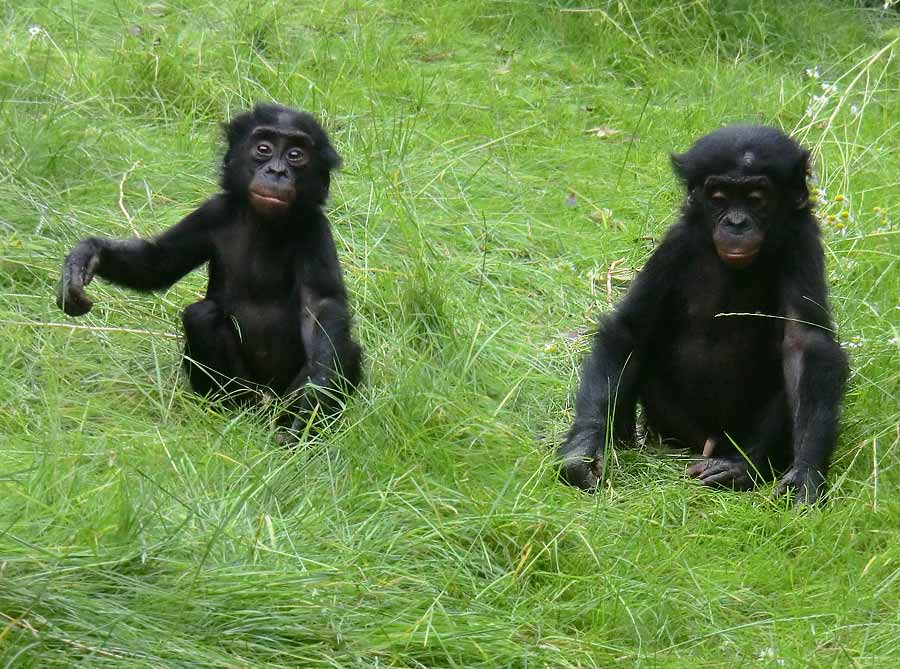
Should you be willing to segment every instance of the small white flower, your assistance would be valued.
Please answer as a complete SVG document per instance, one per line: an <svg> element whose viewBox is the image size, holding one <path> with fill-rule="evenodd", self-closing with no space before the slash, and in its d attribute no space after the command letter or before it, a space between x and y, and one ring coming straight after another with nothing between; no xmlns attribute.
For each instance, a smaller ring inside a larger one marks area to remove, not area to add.
<svg viewBox="0 0 900 669"><path fill-rule="evenodd" d="M36 24L29 25L28 32L30 37L33 38L41 34L43 31L42 27Z"/></svg>
<svg viewBox="0 0 900 669"><path fill-rule="evenodd" d="M837 84L824 82L821 84L821 88L826 95L836 94L838 92L838 88Z"/></svg>
<svg viewBox="0 0 900 669"><path fill-rule="evenodd" d="M853 336L849 341L843 342L842 347L849 349L854 349L863 347L864 343L863 339L858 336Z"/></svg>
<svg viewBox="0 0 900 669"><path fill-rule="evenodd" d="M828 99L827 95L820 96L812 96L813 105L816 107L822 107L827 103Z"/></svg>
<svg viewBox="0 0 900 669"><path fill-rule="evenodd" d="M819 79L821 75L820 74L818 64L812 68L806 68L805 72L807 76L813 79Z"/></svg>
<svg viewBox="0 0 900 669"><path fill-rule="evenodd" d="M860 110L858 106L859 105L853 104L850 107L850 111L853 116L857 116L860 114Z"/></svg>

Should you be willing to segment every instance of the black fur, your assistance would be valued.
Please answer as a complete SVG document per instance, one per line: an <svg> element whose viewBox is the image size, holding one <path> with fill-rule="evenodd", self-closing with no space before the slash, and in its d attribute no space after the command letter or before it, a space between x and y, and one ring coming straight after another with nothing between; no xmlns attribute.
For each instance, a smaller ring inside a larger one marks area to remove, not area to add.
<svg viewBox="0 0 900 669"><path fill-rule="evenodd" d="M688 190L679 221L669 230L615 310L603 319L582 373L574 423L559 451L562 480L586 490L594 489L602 473L605 444L634 439L636 402L641 403L648 426L667 439L701 451L709 438L715 441L715 453L688 470L705 484L748 489L773 469L784 471L777 492L794 491L797 504L813 503L821 493L837 433L839 407L847 377L847 359L835 340L828 308L823 252L806 188L808 153L789 137L769 127L731 126L700 139L688 152L672 157L673 166Z"/></svg>
<svg viewBox="0 0 900 669"><path fill-rule="evenodd" d="M262 388L288 399L302 422L318 404L325 413L336 409L339 390L351 390L361 378L361 350L351 337L351 318L339 262L329 224L320 207L327 197L331 173L341 162L322 127L310 116L279 105L259 105L251 112L240 114L224 127L228 145L223 161L222 190L179 223L152 239L115 240L93 237L80 242L65 260L57 304L73 317L86 313L93 305L83 290L96 275L123 286L145 292L164 290L200 265L210 264L206 298L184 309L183 320L186 340L184 364L193 389L200 394L232 400L254 400Z"/></svg>

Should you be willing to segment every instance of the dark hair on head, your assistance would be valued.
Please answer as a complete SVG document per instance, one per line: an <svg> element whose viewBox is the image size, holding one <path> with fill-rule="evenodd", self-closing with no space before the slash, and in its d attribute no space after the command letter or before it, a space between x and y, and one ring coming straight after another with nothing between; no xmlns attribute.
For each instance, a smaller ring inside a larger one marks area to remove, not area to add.
<svg viewBox="0 0 900 669"><path fill-rule="evenodd" d="M313 116L305 112L301 112L285 106L273 103L258 103L252 110L240 113L221 126L228 145L223 160L221 185L226 190L231 190L228 175L228 168L241 144L257 126L266 125L288 127L303 131L310 136L322 167L323 174L326 178L331 171L340 167L342 160L332 145L326 132Z"/></svg>

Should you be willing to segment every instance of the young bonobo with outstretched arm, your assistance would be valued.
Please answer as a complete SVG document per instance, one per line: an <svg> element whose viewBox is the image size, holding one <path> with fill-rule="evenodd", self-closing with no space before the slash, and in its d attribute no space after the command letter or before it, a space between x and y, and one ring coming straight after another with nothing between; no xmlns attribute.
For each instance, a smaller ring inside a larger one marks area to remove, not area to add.
<svg viewBox="0 0 900 669"><path fill-rule="evenodd" d="M186 340L184 363L192 387L197 393L227 400L246 400L264 388L288 399L298 416L294 428L299 430L316 407L327 413L336 410L339 392L351 390L361 379L361 350L351 337L351 321L341 270L328 220L320 210L329 193L330 173L341 162L323 129L311 116L277 105L258 105L254 110L237 116L225 128L228 145L223 162L222 191L167 231L152 239L113 240L94 236L79 243L65 259L57 303L69 315L78 316L90 311L92 303L83 290L95 276L138 291L163 291L199 265L210 263L206 298L187 307L182 316Z"/></svg>
<svg viewBox="0 0 900 669"><path fill-rule="evenodd" d="M559 451L562 480L586 490L594 490L602 473L605 443L634 439L636 402L641 403L648 426L665 438L703 452L703 459L688 470L704 484L747 490L772 469L787 470L778 482L777 494L793 491L796 505L811 504L820 497L836 438L839 408L848 373L846 358L835 339L828 309L823 253L807 190L808 152L776 129L756 126L731 126L702 138L686 153L672 157L673 167L688 189L680 220L670 229L613 313L603 320L584 368L574 423Z"/></svg>

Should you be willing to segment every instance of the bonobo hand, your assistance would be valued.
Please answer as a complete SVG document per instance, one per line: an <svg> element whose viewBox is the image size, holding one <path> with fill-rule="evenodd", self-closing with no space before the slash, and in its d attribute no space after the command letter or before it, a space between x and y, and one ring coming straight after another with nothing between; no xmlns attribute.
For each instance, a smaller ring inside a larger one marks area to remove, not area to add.
<svg viewBox="0 0 900 669"><path fill-rule="evenodd" d="M84 289L92 280L100 261L100 250L94 240L83 240L67 256L64 262L61 279L57 291L57 305L67 314L71 316L79 316L88 312L92 307L92 300L85 294Z"/></svg>
<svg viewBox="0 0 900 669"><path fill-rule="evenodd" d="M742 458L706 458L690 466L687 471L687 475L693 478L698 478L703 485L730 488L736 490L749 490L753 488L754 484L751 474L749 463Z"/></svg>
<svg viewBox="0 0 900 669"><path fill-rule="evenodd" d="M825 479L820 471L806 465L794 465L779 481L774 492L774 496L780 497L792 490L794 508L808 506L815 504L823 492Z"/></svg>
<svg viewBox="0 0 900 669"><path fill-rule="evenodd" d="M559 475L561 480L566 483L591 493L596 489L603 471L603 458L600 438L598 434L592 430L584 430L579 432L571 433L559 448L556 456L560 467Z"/></svg>

